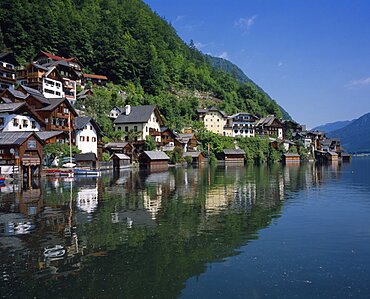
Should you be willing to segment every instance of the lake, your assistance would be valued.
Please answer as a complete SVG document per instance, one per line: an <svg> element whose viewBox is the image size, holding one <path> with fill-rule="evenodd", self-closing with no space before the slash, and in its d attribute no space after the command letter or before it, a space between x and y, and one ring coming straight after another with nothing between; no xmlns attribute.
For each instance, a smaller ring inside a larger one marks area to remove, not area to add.
<svg viewBox="0 0 370 299"><path fill-rule="evenodd" d="M0 293L2 298L352 298L370 298L370 158L354 158L351 163L322 165L313 163L283 166L279 164L241 167L234 166L206 166L198 168L172 168L167 172L151 173L134 170L127 170L115 175L108 173L99 178L54 179L48 178L33 182L32 189L9 183L0 190Z"/></svg>

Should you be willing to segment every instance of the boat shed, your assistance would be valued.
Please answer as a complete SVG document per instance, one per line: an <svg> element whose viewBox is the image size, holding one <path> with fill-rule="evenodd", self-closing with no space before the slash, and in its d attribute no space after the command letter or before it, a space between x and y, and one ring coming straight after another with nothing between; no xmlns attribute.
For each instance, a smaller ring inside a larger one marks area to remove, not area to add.
<svg viewBox="0 0 370 299"><path fill-rule="evenodd" d="M203 162L204 160L204 156L202 152L198 151L192 151L190 152L185 152L183 155L184 158L189 157L193 158L192 159L192 163L195 164L199 164Z"/></svg>
<svg viewBox="0 0 370 299"><path fill-rule="evenodd" d="M233 163L244 164L245 157L245 153L243 150L239 149L224 149L221 153L220 158L226 162L224 163Z"/></svg>
<svg viewBox="0 0 370 299"><path fill-rule="evenodd" d="M283 162L286 163L293 163L291 162L295 163L300 162L300 155L296 153L284 153L283 156Z"/></svg>
<svg viewBox="0 0 370 299"><path fill-rule="evenodd" d="M325 154L325 156L326 160L330 162L333 161L338 161L338 154L335 152L331 151L327 151Z"/></svg>
<svg viewBox="0 0 370 299"><path fill-rule="evenodd" d="M168 168L168 164L170 159L164 152L158 151L144 151L139 157L139 163L140 167L150 169L154 169L167 170Z"/></svg>
<svg viewBox="0 0 370 299"><path fill-rule="evenodd" d="M78 168L79 167L83 168L96 169L97 167L97 158L95 154L95 153L90 152L92 153L86 153L76 154L75 157L75 162Z"/></svg>
<svg viewBox="0 0 370 299"><path fill-rule="evenodd" d="M0 132L0 164L2 172L7 172L7 168L15 166L19 166L19 170L21 170L22 176L26 174L30 177L40 175L42 157L43 155L43 149L42 149L44 142L37 136L35 132L30 131L26 132Z"/></svg>
<svg viewBox="0 0 370 299"><path fill-rule="evenodd" d="M128 156L124 154L120 153L114 153L110 158L111 161L113 161L113 169L115 170L123 168L128 168L130 165L131 167L131 158Z"/></svg>

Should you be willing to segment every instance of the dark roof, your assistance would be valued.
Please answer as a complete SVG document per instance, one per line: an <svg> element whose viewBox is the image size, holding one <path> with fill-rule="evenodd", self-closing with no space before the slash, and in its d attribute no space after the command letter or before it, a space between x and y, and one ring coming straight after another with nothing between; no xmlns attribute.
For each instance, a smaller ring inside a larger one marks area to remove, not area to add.
<svg viewBox="0 0 370 299"><path fill-rule="evenodd" d="M0 97L0 102L2 102L2 101L7 104L13 103L13 101L8 98L4 97Z"/></svg>
<svg viewBox="0 0 370 299"><path fill-rule="evenodd" d="M50 101L39 91L35 89L23 85L18 88L23 88L27 93L37 99L41 102L45 104L50 104Z"/></svg>
<svg viewBox="0 0 370 299"><path fill-rule="evenodd" d="M256 119L257 121L258 117L250 113L246 112L239 112L237 113L236 113L230 116L229 118L234 118L240 115L248 115Z"/></svg>
<svg viewBox="0 0 370 299"><path fill-rule="evenodd" d="M223 117L227 117L227 115L224 111L220 110L219 109L215 107L212 107L208 109L197 109L197 113L199 114L203 114L208 112L211 111L215 111L220 113Z"/></svg>
<svg viewBox="0 0 370 299"><path fill-rule="evenodd" d="M63 131L39 131L35 133L41 140L45 141L49 139L62 134L67 134Z"/></svg>
<svg viewBox="0 0 370 299"><path fill-rule="evenodd" d="M81 130L90 122L94 127L97 132L99 132L102 130L92 117L88 116L84 116L82 117L76 117L75 120L75 129L80 130Z"/></svg>
<svg viewBox="0 0 370 299"><path fill-rule="evenodd" d="M185 152L183 155L183 157L188 157L197 158L203 153L199 151L191 151L189 152Z"/></svg>
<svg viewBox="0 0 370 299"><path fill-rule="evenodd" d="M297 153L284 153L283 156L288 157L299 157L301 156Z"/></svg>
<svg viewBox="0 0 370 299"><path fill-rule="evenodd" d="M81 154L76 154L75 156L75 160L76 162L89 161L96 161L97 159L95 153L83 153Z"/></svg>
<svg viewBox="0 0 370 299"><path fill-rule="evenodd" d="M226 155L234 155L236 154L241 155L245 155L245 154L244 150L238 149L224 149L223 152Z"/></svg>
<svg viewBox="0 0 370 299"><path fill-rule="evenodd" d="M48 71L49 70L48 67L44 66L41 65L36 63L32 63L33 66L39 69L43 69L41 70Z"/></svg>
<svg viewBox="0 0 370 299"><path fill-rule="evenodd" d="M114 156L121 160L130 160L130 157L124 154L120 153L114 153L110 158L111 160Z"/></svg>
<svg viewBox="0 0 370 299"><path fill-rule="evenodd" d="M271 126L275 120L279 120L273 115L269 115L269 116L261 118L256 124L256 126Z"/></svg>
<svg viewBox="0 0 370 299"><path fill-rule="evenodd" d="M130 143L127 142L110 142L108 143L103 147L108 149L111 148L123 148Z"/></svg>
<svg viewBox="0 0 370 299"><path fill-rule="evenodd" d="M64 102L65 99L63 98L59 98L61 99L50 99L49 103L50 104L46 106L37 110L38 111L51 111L53 110L63 102Z"/></svg>
<svg viewBox="0 0 370 299"><path fill-rule="evenodd" d="M77 98L82 99L80 98L85 98L89 95L86 93L90 92L92 93L94 92L90 89L85 89L83 90L79 93L77 94Z"/></svg>
<svg viewBox="0 0 370 299"><path fill-rule="evenodd" d="M24 99L23 100L27 98L27 94L24 94L23 92L13 89L8 89L9 92L15 97L20 99Z"/></svg>
<svg viewBox="0 0 370 299"><path fill-rule="evenodd" d="M14 103L10 103L0 104L0 113L10 112L14 112L15 111L27 103L25 102L18 102Z"/></svg>
<svg viewBox="0 0 370 299"><path fill-rule="evenodd" d="M34 132L11 132L7 131L9 132L0 132L0 145L20 145L24 143L30 136L34 134Z"/></svg>
<svg viewBox="0 0 370 299"><path fill-rule="evenodd" d="M170 160L170 159L164 152L158 151L145 151L142 153L146 155L152 160Z"/></svg>
<svg viewBox="0 0 370 299"><path fill-rule="evenodd" d="M131 111L128 115L122 114L121 114L115 119L114 124L136 123L146 123L155 109L155 105L144 105L140 106L131 106Z"/></svg>

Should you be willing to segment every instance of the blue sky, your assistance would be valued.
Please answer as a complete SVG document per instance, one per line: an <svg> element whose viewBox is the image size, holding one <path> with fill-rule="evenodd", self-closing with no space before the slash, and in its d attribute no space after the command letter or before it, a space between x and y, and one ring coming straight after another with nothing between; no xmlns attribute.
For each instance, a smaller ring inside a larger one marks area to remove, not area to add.
<svg viewBox="0 0 370 299"><path fill-rule="evenodd" d="M356 118L370 111L370 1L361 0L335 1L267 0L144 0L150 7L172 24L181 38L186 42L193 40L202 52L225 58L239 66L243 71L291 114L294 119L310 128L323 123Z"/></svg>

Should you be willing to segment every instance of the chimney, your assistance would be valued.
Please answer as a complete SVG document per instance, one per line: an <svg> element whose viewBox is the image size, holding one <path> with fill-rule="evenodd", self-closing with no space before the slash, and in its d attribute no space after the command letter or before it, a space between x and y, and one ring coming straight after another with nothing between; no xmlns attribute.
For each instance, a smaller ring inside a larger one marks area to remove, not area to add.
<svg viewBox="0 0 370 299"><path fill-rule="evenodd" d="M125 115L129 115L131 112L131 106L130 105L126 105L124 109L124 113Z"/></svg>

